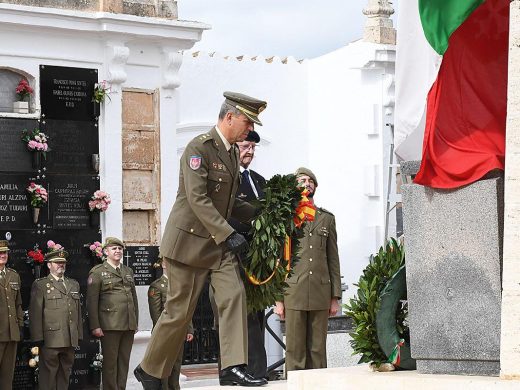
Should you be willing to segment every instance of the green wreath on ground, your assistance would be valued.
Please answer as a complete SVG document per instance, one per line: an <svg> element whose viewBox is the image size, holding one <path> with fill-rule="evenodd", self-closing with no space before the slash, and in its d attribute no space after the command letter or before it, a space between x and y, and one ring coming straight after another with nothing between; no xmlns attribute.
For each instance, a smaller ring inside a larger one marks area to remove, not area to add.
<svg viewBox="0 0 520 390"><path fill-rule="evenodd" d="M247 299L248 312L263 310L271 306L278 300L282 300L284 291L287 286L286 280L293 272L294 267L298 260L296 256L299 246L299 242L303 234L303 223L314 215L310 216L304 213L310 205L302 195L302 190L298 185L295 175L275 175L267 182L264 189L265 197L253 203L260 208L259 216L252 222L250 247L246 256L247 260L243 264L247 280L245 284Z"/></svg>
<svg viewBox="0 0 520 390"><path fill-rule="evenodd" d="M396 367L404 369L415 369L415 360L411 358L409 332L407 321L408 308L406 300L405 256L403 244L392 238L385 246L380 248L378 253L370 258L369 264L364 270L356 286L358 287L357 295L344 305L346 315L352 318L354 323L354 330L350 334L353 354L361 354L360 363L373 363L377 368L384 363L391 363Z"/></svg>

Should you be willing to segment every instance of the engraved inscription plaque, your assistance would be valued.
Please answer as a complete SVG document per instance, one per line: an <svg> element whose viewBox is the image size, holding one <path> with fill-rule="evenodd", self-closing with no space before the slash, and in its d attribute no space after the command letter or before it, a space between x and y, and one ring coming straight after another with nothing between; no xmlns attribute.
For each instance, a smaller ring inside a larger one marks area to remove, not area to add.
<svg viewBox="0 0 520 390"><path fill-rule="evenodd" d="M135 247L127 247L125 250L124 259L124 263L131 267L134 272L134 280L136 285L139 286L150 285L156 278L156 276L153 264L158 261L159 251L159 246L137 246Z"/></svg>

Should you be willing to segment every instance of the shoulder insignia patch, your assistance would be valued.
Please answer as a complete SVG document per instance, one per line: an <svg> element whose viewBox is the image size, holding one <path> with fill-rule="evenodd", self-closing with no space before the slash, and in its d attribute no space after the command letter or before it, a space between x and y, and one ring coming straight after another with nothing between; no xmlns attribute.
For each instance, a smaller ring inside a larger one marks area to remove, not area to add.
<svg viewBox="0 0 520 390"><path fill-rule="evenodd" d="M190 158L189 165L192 170L197 170L200 168L202 160L202 156L198 155L191 155Z"/></svg>

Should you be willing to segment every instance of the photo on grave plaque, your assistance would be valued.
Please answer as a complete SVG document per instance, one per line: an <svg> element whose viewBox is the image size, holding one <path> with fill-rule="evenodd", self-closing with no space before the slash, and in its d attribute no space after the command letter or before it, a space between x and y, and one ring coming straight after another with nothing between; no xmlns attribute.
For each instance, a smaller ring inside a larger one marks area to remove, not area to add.
<svg viewBox="0 0 520 390"><path fill-rule="evenodd" d="M84 121L95 121L94 106L92 99L95 85L98 81L98 74L96 69L81 68L40 65L40 97L42 118L49 119L71 120Z"/></svg>
<svg viewBox="0 0 520 390"><path fill-rule="evenodd" d="M24 129L31 131L32 130L39 127L40 124L38 120L34 119L0 118L0 128L2 151L0 154L0 172L29 172L34 170L32 163L33 152L28 149L27 144L22 141L22 133Z"/></svg>

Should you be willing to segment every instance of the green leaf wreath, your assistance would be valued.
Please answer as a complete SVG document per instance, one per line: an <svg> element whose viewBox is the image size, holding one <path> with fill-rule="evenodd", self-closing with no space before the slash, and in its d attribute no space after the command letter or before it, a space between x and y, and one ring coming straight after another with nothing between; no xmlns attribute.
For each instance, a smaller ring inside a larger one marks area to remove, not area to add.
<svg viewBox="0 0 520 390"><path fill-rule="evenodd" d="M350 342L353 349L353 354L361 354L359 363L372 362L377 366L389 360L380 346L377 334L376 318L381 302L381 294L387 283L405 262L405 255L403 243L398 243L395 239L391 238L384 247L380 248L377 254L371 256L368 266L364 270L356 286L358 287L357 295L344 305L346 315L352 318L354 323L354 331L349 335L353 338ZM409 339L406 319L407 313L407 303L398 308L396 315L396 327L403 338Z"/></svg>
<svg viewBox="0 0 520 390"><path fill-rule="evenodd" d="M247 298L248 312L263 310L273 305L278 300L282 300L284 289L288 286L285 279L292 274L294 266L298 260L296 256L299 246L299 241L303 234L303 229L297 227L294 221L296 210L302 198L302 190L298 185L295 175L274 175L266 184L265 191L265 198L255 202L261 211L253 223L251 231L252 237L247 255L248 261L244 267L246 275L249 279L245 284ZM286 235L291 238L291 263L288 271L287 267L288 263L284 258L283 253Z"/></svg>

